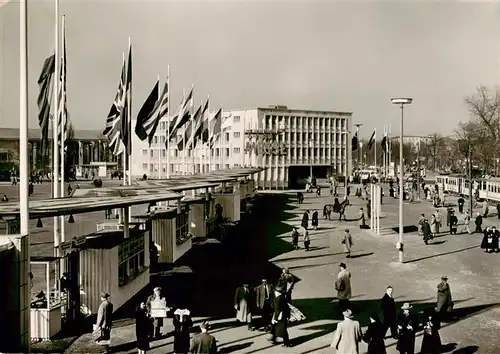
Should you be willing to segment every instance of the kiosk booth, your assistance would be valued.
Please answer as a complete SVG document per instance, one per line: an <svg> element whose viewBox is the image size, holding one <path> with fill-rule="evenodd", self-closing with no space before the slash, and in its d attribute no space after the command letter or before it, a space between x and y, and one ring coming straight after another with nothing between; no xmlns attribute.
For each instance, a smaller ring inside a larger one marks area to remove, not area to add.
<svg viewBox="0 0 500 354"><path fill-rule="evenodd" d="M215 204L220 204L222 207L222 216L225 218L229 218L231 221L236 222L240 220L240 210L241 205L240 190L240 183L237 181L233 182L230 182L231 186L226 186L226 183L222 183L221 189L213 193L213 196L215 200Z"/></svg>

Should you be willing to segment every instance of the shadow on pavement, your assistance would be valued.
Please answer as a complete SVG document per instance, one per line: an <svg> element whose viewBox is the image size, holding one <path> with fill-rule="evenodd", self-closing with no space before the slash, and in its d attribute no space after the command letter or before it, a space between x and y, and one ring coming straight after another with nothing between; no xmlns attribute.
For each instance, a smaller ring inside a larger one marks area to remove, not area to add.
<svg viewBox="0 0 500 354"><path fill-rule="evenodd" d="M424 260L441 256L453 254L469 250L477 248L479 248L479 245L475 245L477 246L472 246L457 250L453 251L446 252L429 256L419 258L403 262L406 263L411 263Z"/></svg>
<svg viewBox="0 0 500 354"><path fill-rule="evenodd" d="M220 353L236 353L249 347L254 343L252 342L244 342L246 343L237 344L224 347L221 348L217 351Z"/></svg>
<svg viewBox="0 0 500 354"><path fill-rule="evenodd" d="M343 319L340 309L336 301L332 304L333 298L319 298L315 299L298 299L294 301L294 305L304 313L306 320L300 324L308 323L312 326L306 326L301 329L314 332L291 339L293 345L296 346L326 335L333 334L337 326L337 322L314 325L313 323L317 321L339 321ZM353 312L356 320L360 322L361 326L366 326L369 322L369 315L373 312L380 312L380 300L364 300L351 302ZM471 316L490 310L500 305L500 303L489 304L467 307L458 308L452 312L455 320L441 324L445 327ZM424 310L435 307L435 302L424 302L416 300L414 301L404 301L412 304L414 312L420 315ZM304 353L314 353L329 346L324 346ZM456 303L464 302L470 299L456 301ZM401 306L401 302L397 302L398 308Z"/></svg>
<svg viewBox="0 0 500 354"><path fill-rule="evenodd" d="M452 352L452 354L473 354L479 351L479 346L475 345L471 345L473 346L469 346L462 348L458 349Z"/></svg>

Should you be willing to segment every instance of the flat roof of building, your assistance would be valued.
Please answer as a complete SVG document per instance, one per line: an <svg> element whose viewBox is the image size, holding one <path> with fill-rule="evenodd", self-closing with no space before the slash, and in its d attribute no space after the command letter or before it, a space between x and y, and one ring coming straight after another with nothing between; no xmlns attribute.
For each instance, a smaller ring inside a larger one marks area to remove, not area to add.
<svg viewBox="0 0 500 354"><path fill-rule="evenodd" d="M237 168L239 169L220 170L198 175L184 176L169 180L143 181L146 185L127 186L108 188L76 189L71 197L53 199L35 200L29 202L30 219L85 213L104 210L165 201L182 199L184 196L176 192L187 190L198 189L216 186L221 183L234 180L240 177L244 177L265 170L262 168ZM20 212L20 206L18 202L0 203L0 216L17 216Z"/></svg>
<svg viewBox="0 0 500 354"><path fill-rule="evenodd" d="M279 112L297 113L314 114L329 115L348 116L352 116L353 112L347 111L333 111L323 110L301 109L290 108L283 105L271 105L267 107L263 106L247 108L235 109L225 109L224 112L245 111L253 110L257 110Z"/></svg>

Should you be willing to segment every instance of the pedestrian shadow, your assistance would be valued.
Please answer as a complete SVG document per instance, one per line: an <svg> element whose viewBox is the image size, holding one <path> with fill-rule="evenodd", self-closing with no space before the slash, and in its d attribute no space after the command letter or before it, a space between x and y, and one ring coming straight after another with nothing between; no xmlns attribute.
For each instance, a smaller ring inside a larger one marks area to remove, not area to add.
<svg viewBox="0 0 500 354"><path fill-rule="evenodd" d="M306 255L298 257L281 258L274 261L272 262L276 263L292 261L297 260L307 259L311 259L325 257L331 256L344 254L344 252L338 252L336 253L321 254L315 255L311 255L313 256ZM323 247L326 248L330 248L328 247Z"/></svg>
<svg viewBox="0 0 500 354"><path fill-rule="evenodd" d="M333 333L336 329L338 321L344 319L338 304L331 304L333 298L318 298L314 299L298 299L293 302L296 307L306 316L306 320L300 324L313 324L310 326L305 326L300 328L311 333L294 338L291 341L294 346L300 345L307 342ZM355 319L360 322L361 327L369 325L369 317L371 313L380 311L380 299L368 300L352 301L351 306ZM443 328L467 318L492 309L499 306L500 303L488 304L458 308L453 311L454 320L442 325ZM422 316L423 311L435 307L435 301L429 302L420 302L423 300L416 300L412 301L404 301L411 303L414 311L418 316ZM333 322L317 325L313 325L314 322L326 320ZM304 353L313 353L321 350L328 346L326 346L309 351ZM397 308L401 308L401 303L397 301ZM467 299L456 301L456 303L467 301ZM421 331L418 335L422 335Z"/></svg>
<svg viewBox="0 0 500 354"><path fill-rule="evenodd" d="M411 233L416 232L418 231L418 227L414 225L408 225L403 227L403 234L406 233ZM394 231L394 232L399 233L399 226L395 227L390 228Z"/></svg>
<svg viewBox="0 0 500 354"><path fill-rule="evenodd" d="M457 250L453 251L446 252L438 254L432 255L406 261L403 263L411 263L420 261L437 257L449 255L458 253L473 249L478 248L479 248L479 245L475 245L477 246L472 246Z"/></svg>
<svg viewBox="0 0 500 354"><path fill-rule="evenodd" d="M374 254L374 252L368 252L370 253L365 253L352 255L348 258L352 259L366 257Z"/></svg>
<svg viewBox="0 0 500 354"><path fill-rule="evenodd" d="M452 354L473 354L479 351L479 346L475 345L471 345L463 348L458 349L453 351Z"/></svg>
<svg viewBox="0 0 500 354"><path fill-rule="evenodd" d="M441 241L437 241L430 243L428 244L430 245L439 245L443 244L447 242L447 240L439 240Z"/></svg>
<svg viewBox="0 0 500 354"><path fill-rule="evenodd" d="M239 352L249 347L254 343L250 341L248 342L242 343L228 346L220 348L218 351L220 353L228 353Z"/></svg>

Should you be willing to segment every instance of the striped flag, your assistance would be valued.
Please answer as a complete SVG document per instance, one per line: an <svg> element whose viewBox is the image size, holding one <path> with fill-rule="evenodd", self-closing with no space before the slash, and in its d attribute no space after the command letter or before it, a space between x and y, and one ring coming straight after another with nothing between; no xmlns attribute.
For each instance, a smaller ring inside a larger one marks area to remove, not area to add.
<svg viewBox="0 0 500 354"><path fill-rule="evenodd" d="M194 144L196 147L196 139L197 139L203 136L203 134L204 130L208 128L208 117L207 113L209 108L209 100L208 98L202 109L196 124L195 124L193 137L191 138L194 140Z"/></svg>
<svg viewBox="0 0 500 354"><path fill-rule="evenodd" d="M159 120L158 104L160 95L159 92L159 81L157 81L153 89L140 110L137 116L135 131L140 140L143 141L150 136L154 136L155 125L157 120ZM153 131L153 134L150 133Z"/></svg>
<svg viewBox="0 0 500 354"><path fill-rule="evenodd" d="M67 140L67 136L69 124L69 120L67 110L67 66L66 57L67 59L65 28L63 25L63 51L61 59L60 77L60 81L58 97L58 112L59 116L58 125L58 135L59 149L61 143ZM65 151L67 151L67 146L65 146ZM64 121L64 127L62 125Z"/></svg>
<svg viewBox="0 0 500 354"><path fill-rule="evenodd" d="M376 136L376 131L375 129L371 136L368 143L368 150L371 150L372 147L374 142L375 142Z"/></svg>
<svg viewBox="0 0 500 354"><path fill-rule="evenodd" d="M127 66L126 80L125 89L124 111L123 118L121 122L122 128L121 134L122 140L125 146L127 156L132 153L131 146L131 118L128 113L128 106L132 103L128 101L131 99L132 79L132 48L130 43L129 48Z"/></svg>
<svg viewBox="0 0 500 354"><path fill-rule="evenodd" d="M210 126L210 131L211 135L209 144L211 149L220 134L222 130L222 106L217 112L212 119Z"/></svg>
<svg viewBox="0 0 500 354"><path fill-rule="evenodd" d="M176 136L178 130L186 123L190 120L191 116L190 112L190 108L192 104L194 86L190 91L187 96L183 97L177 113L173 118L170 124L170 135L168 140L172 140L172 138Z"/></svg>
<svg viewBox="0 0 500 354"><path fill-rule="evenodd" d="M108 138L108 147L112 150L113 155L117 156L124 152L125 148L122 135L122 121L126 121L126 111L125 113L126 105L126 62L123 60L121 76L117 92L106 121L105 129L102 134Z"/></svg>
<svg viewBox="0 0 500 354"><path fill-rule="evenodd" d="M41 130L41 150L45 153L47 147L49 123L51 114L50 113L50 104L53 92L52 78L55 70L55 55L53 54L45 60L38 82L40 90L37 101L37 104L39 109L39 113L38 117Z"/></svg>

